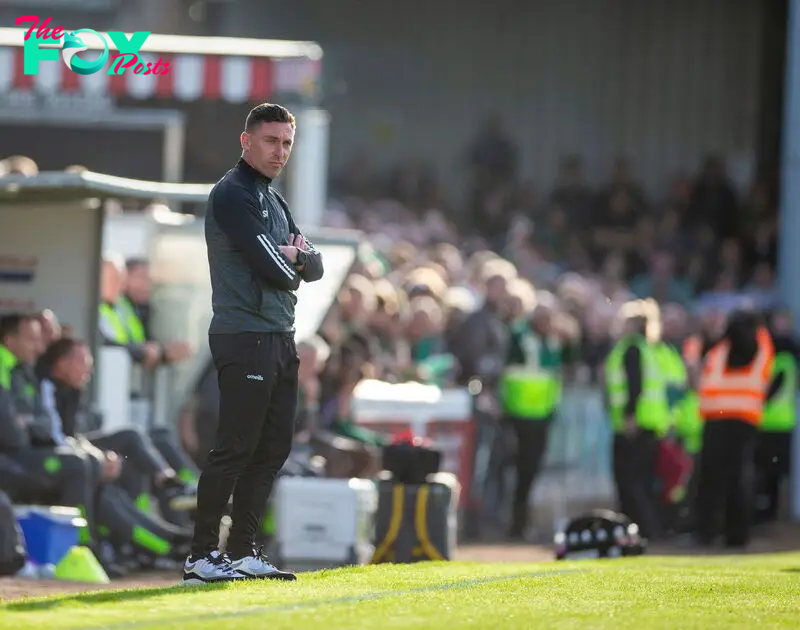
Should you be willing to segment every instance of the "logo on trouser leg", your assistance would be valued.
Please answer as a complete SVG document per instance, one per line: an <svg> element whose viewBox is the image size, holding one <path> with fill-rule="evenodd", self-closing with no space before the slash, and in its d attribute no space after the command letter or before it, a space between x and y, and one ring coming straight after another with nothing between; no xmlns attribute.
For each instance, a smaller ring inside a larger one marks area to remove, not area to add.
<svg viewBox="0 0 800 630"><path fill-rule="evenodd" d="M262 381L264 380L262 375L252 374L248 374L246 378L249 380L253 380Z"/></svg>

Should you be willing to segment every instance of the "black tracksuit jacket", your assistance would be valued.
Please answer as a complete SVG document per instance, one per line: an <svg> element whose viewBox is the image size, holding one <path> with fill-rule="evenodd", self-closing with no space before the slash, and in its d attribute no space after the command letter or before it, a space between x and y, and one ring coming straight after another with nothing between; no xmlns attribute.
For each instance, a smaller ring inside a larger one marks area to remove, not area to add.
<svg viewBox="0 0 800 630"><path fill-rule="evenodd" d="M300 234L285 201L271 186L272 181L241 160L217 182L210 193L205 218L205 231L212 288L213 315L209 334L225 334L247 332L293 332L296 291L301 281L314 282L323 276L322 257L309 241L304 270L298 272L289 259L280 252L279 246L288 244L289 234Z"/></svg>

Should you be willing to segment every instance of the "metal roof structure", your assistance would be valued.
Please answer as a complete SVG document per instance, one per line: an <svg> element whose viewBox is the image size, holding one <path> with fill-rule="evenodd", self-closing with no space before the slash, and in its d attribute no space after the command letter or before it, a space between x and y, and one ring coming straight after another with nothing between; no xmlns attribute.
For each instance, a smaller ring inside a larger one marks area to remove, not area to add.
<svg viewBox="0 0 800 630"><path fill-rule="evenodd" d="M30 176L14 174L0 177L0 203L15 203L29 201L60 201L92 198L105 199L163 199L167 201L190 202L205 202L213 184L170 183L131 179L88 171L78 172L52 171Z"/></svg>

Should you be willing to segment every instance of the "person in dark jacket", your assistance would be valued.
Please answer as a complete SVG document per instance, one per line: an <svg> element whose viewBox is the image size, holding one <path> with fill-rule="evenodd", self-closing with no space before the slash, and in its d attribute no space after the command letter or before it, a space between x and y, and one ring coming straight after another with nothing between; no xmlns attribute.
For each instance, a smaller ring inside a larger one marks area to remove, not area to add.
<svg viewBox="0 0 800 630"><path fill-rule="evenodd" d="M505 420L512 429L516 439L516 481L512 505L511 525L509 535L511 539L520 540L524 539L529 520L529 496L545 458L549 431L560 399L562 359L562 347L553 330L553 311L547 304L536 306L531 317L516 321L511 325L509 352L506 369L500 387Z"/></svg>
<svg viewBox="0 0 800 630"><path fill-rule="evenodd" d="M43 399L60 421L60 427L54 427L54 439L65 443L69 440L78 441L89 449L94 447L103 451L117 453L123 461L119 483L140 506L144 508L151 490L160 501L162 515L169 509L193 509L196 505L195 489L183 482L157 449L148 435L133 428L121 429L113 432L97 431L86 431L84 417L92 413L84 403L84 388L93 372L93 359L88 345L80 340L71 338L61 338L50 345L38 363L37 370Z"/></svg>
<svg viewBox="0 0 800 630"><path fill-rule="evenodd" d="M635 521L644 535L652 540L662 535L662 526L659 516L655 479L659 440L668 417L666 391L663 379L653 377L653 373L658 374L657 361L651 340L653 336L651 327L657 320L658 314L650 301L635 301L623 306L624 333L610 353L604 366L606 386L607 402L614 432L613 447L613 473L620 510Z"/></svg>
<svg viewBox="0 0 800 630"><path fill-rule="evenodd" d="M505 320L508 297L508 283L516 276L516 271L511 264L503 260L488 262L483 274L483 305L477 310L469 314L459 327L451 348L459 363L459 384L465 385L472 379L476 377L480 378L486 391L494 392L499 378L505 366L508 352L509 336Z"/></svg>
<svg viewBox="0 0 800 630"><path fill-rule="evenodd" d="M699 384L700 413L704 421L703 443L700 459L697 498L697 542L702 545L711 545L716 537L719 517L723 516L726 547L743 547L749 543L754 506L755 474L755 454L759 427L763 421L764 407L770 396L770 384L775 361L775 349L770 334L761 323L758 315L752 311L743 310L732 313L725 333L706 355Z"/></svg>
<svg viewBox="0 0 800 630"><path fill-rule="evenodd" d="M0 451L29 473L31 478L40 478L40 487L28 489L35 495L43 488L56 495L64 505L80 507L91 520L94 516L91 480L92 474L85 454L74 453L70 447L60 448L52 441L53 417L41 402L35 381L30 378L30 367L36 362L40 340L40 326L35 318L22 315L8 315L0 318Z"/></svg>
<svg viewBox="0 0 800 630"><path fill-rule="evenodd" d="M238 163L219 180L210 192L204 224L211 278L213 315L209 330L210 347L220 386L220 420L215 444L200 478L192 553L184 564L184 583L202 583L234 580L242 577L295 579L295 575L277 570L254 545L276 475L287 459L292 446L298 394L298 359L294 336L295 293L302 281L313 282L323 277L322 257L299 230L285 201L271 185L291 155L296 125L294 116L281 105L261 104L249 112L240 139L242 155ZM220 520L233 492L232 524L224 555L218 552Z"/></svg>
<svg viewBox="0 0 800 630"><path fill-rule="evenodd" d="M0 451L26 471L25 486L18 489L23 500L78 507L86 517L89 526L81 531L82 542L93 548L109 574L122 574L121 568L103 550L101 540L108 539L117 549L131 545L151 558L169 558L174 552L178 555L189 541L188 533L140 511L123 489L115 485L121 471L121 461L116 453L100 450L90 444L65 439L57 409L44 401L32 368L41 349L41 328L35 317L22 315L11 315L0 318Z"/></svg>

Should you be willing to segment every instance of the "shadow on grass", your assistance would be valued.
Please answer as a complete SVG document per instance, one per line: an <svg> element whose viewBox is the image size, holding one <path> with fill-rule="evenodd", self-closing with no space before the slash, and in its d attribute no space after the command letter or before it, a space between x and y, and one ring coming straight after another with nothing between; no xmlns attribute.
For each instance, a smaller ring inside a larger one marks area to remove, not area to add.
<svg viewBox="0 0 800 630"><path fill-rule="evenodd" d="M781 569L781 572L792 573L800 574L800 567L793 567L789 568Z"/></svg>
<svg viewBox="0 0 800 630"><path fill-rule="evenodd" d="M24 600L7 604L4 608L9 611L27 612L48 610L68 603L97 604L115 602L140 600L172 593L185 593L200 590L206 592L210 590L217 590L225 588L227 584L220 583L191 586L176 585L163 587L143 588L124 590L106 590L89 593L55 596L42 599Z"/></svg>

